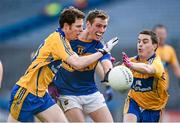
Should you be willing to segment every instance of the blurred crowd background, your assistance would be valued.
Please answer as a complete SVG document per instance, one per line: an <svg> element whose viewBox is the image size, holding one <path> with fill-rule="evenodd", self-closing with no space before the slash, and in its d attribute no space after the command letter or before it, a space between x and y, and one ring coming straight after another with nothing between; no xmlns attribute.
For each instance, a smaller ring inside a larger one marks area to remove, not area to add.
<svg viewBox="0 0 180 123"><path fill-rule="evenodd" d="M119 44L113 49L112 54L116 59L117 61L121 61L121 52L124 51L130 56L136 55L137 33L144 29L152 29L153 26L157 24L164 24L168 29L168 38L166 42L175 48L177 55L180 61L180 1L178 0L130 0L45 0L41 1L33 0L0 0L0 59L4 68L4 73L2 83L0 90L0 121L6 121L8 114L8 102L10 94L10 91L14 84L25 71L28 66L31 62L30 56L32 52L36 50L39 44L52 32L58 27L58 16L62 9L69 6L74 6L79 8L86 13L90 10L95 8L105 10L109 14L110 18L109 24L103 40L105 42L109 39L115 36L118 36L120 40ZM170 86L169 90L170 96L168 104L166 108L166 113L163 121L180 121L180 84L178 84L178 79L174 75L170 68ZM122 93L118 92L114 92L113 100L107 103L111 111L116 122L122 121L122 114L124 102L127 92ZM102 92L104 91L97 81L97 84Z"/></svg>

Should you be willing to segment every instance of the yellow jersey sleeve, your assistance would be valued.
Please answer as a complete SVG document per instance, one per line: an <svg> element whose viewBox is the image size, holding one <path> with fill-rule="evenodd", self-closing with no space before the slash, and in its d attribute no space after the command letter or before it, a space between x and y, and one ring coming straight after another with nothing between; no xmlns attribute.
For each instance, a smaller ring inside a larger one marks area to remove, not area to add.
<svg viewBox="0 0 180 123"><path fill-rule="evenodd" d="M175 51L173 47L171 47L171 56L169 62L172 66L173 63L173 65L178 64L178 62L177 57Z"/></svg>

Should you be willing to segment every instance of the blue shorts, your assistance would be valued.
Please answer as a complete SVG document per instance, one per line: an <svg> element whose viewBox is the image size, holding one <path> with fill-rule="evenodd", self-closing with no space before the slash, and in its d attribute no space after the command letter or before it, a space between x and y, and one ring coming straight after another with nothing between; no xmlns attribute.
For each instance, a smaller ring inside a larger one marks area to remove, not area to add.
<svg viewBox="0 0 180 123"><path fill-rule="evenodd" d="M162 111L163 110L146 110L141 108L133 99L128 97L124 107L124 113L130 113L136 115L137 119L137 122L159 122Z"/></svg>
<svg viewBox="0 0 180 123"><path fill-rule="evenodd" d="M13 117L14 118L19 121L24 122L33 122L34 120L34 115L35 115L47 109L53 105L55 104L55 103L49 94L48 95L47 91L43 97L39 97L32 94L28 92L27 93L27 89L19 86L17 85L15 85L12 90L9 105L9 109L10 113Z"/></svg>

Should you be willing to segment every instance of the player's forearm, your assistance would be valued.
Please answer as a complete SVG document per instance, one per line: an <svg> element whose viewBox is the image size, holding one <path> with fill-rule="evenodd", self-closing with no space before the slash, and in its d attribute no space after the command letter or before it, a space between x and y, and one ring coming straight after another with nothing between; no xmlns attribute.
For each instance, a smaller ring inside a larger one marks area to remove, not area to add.
<svg viewBox="0 0 180 123"><path fill-rule="evenodd" d="M107 73L111 68L112 70L113 66L110 60L106 59L104 60L100 63L99 61L96 67L96 72L100 78L100 80L103 80L105 75L105 73Z"/></svg>
<svg viewBox="0 0 180 123"><path fill-rule="evenodd" d="M80 68L82 68L86 67L90 64L91 64L96 61L104 55L100 52L98 52L87 56L83 56L78 58L78 61L80 65L79 64Z"/></svg>
<svg viewBox="0 0 180 123"><path fill-rule="evenodd" d="M105 76L104 71L104 70L100 62L99 61L96 67L95 71L97 74L100 80L103 80L104 78L104 74Z"/></svg>
<svg viewBox="0 0 180 123"><path fill-rule="evenodd" d="M67 63L71 65L73 68L77 69L81 69L86 67L90 64L91 64L96 61L104 55L100 52L99 52L86 56L82 56L80 57L76 55L74 55L67 59Z"/></svg>
<svg viewBox="0 0 180 123"><path fill-rule="evenodd" d="M106 73L111 69L113 68L112 62L111 61L106 59L107 60L103 60L102 63L102 64L104 71L104 73Z"/></svg>
<svg viewBox="0 0 180 123"><path fill-rule="evenodd" d="M174 71L175 76L176 74L176 77L180 79L180 68L175 70Z"/></svg>
<svg viewBox="0 0 180 123"><path fill-rule="evenodd" d="M180 66L178 65L176 66L172 66L174 74L176 75L176 77L180 79Z"/></svg>
<svg viewBox="0 0 180 123"><path fill-rule="evenodd" d="M136 63L132 62L132 64L131 69L137 71L141 73L146 73L151 74L155 73L155 71L152 66L148 65L149 64L140 63Z"/></svg>

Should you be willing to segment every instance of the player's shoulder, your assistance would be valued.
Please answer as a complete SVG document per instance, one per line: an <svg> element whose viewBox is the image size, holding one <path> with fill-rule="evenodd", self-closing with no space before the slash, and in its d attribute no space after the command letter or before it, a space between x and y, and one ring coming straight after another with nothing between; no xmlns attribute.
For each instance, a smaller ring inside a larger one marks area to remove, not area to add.
<svg viewBox="0 0 180 123"><path fill-rule="evenodd" d="M175 52L175 48L174 50L173 46L166 44L164 47L166 52L170 55L172 55L177 54Z"/></svg>
<svg viewBox="0 0 180 123"><path fill-rule="evenodd" d="M64 36L59 33L59 32L56 31L52 33L46 38L45 43L51 46L58 45L66 44L67 42L67 41Z"/></svg>
<svg viewBox="0 0 180 123"><path fill-rule="evenodd" d="M53 32L50 34L49 35L45 40L46 43L52 43L58 40L59 38L59 36L57 32Z"/></svg>
<svg viewBox="0 0 180 123"><path fill-rule="evenodd" d="M99 46L103 46L102 42L97 40L86 40L78 39L71 42L78 43L79 43L87 45L93 45L97 47Z"/></svg>
<svg viewBox="0 0 180 123"><path fill-rule="evenodd" d="M130 61L134 62L138 60L138 55L132 57L130 57Z"/></svg>
<svg viewBox="0 0 180 123"><path fill-rule="evenodd" d="M164 47L166 50L174 50L173 46L169 45L170 44L165 44Z"/></svg>
<svg viewBox="0 0 180 123"><path fill-rule="evenodd" d="M155 54L154 60L157 61L161 61L161 59L159 55Z"/></svg>
<svg viewBox="0 0 180 123"><path fill-rule="evenodd" d="M60 36L58 32L52 32L47 38L48 40L55 39L59 39Z"/></svg>
<svg viewBox="0 0 180 123"><path fill-rule="evenodd" d="M155 54L154 60L153 58L151 61L147 61L151 64L156 64L156 68L157 66L159 70L164 70L161 58L160 57L160 56Z"/></svg>

